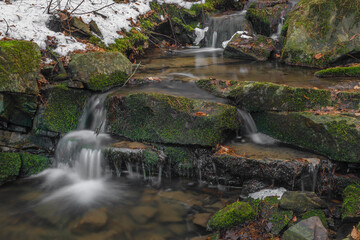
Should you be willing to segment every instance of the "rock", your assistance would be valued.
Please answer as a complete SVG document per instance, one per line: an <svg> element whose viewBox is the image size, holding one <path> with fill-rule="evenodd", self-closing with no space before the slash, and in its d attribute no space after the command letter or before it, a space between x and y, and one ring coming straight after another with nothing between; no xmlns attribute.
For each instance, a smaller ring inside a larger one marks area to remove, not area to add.
<svg viewBox="0 0 360 240"><path fill-rule="evenodd" d="M191 221L195 224L204 228L208 227L207 226L207 224L212 214L208 213L199 213L194 215L194 219Z"/></svg>
<svg viewBox="0 0 360 240"><path fill-rule="evenodd" d="M75 28L74 33L76 35L79 37L90 38L92 35L89 25L83 22L80 18L76 17L72 17L70 21L71 26L74 28Z"/></svg>
<svg viewBox="0 0 360 240"><path fill-rule="evenodd" d="M269 59L272 53L275 49L275 43L273 39L260 35L250 35L245 32L239 32L235 34L227 45L224 51L224 56L232 58L237 58L253 60L260 61L265 61Z"/></svg>
<svg viewBox="0 0 360 240"><path fill-rule="evenodd" d="M315 209L316 210L311 210L306 212L306 213L303 214L301 219L303 220L307 219L311 217L318 216L321 221L324 227L327 228L328 228L327 220L323 210Z"/></svg>
<svg viewBox="0 0 360 240"><path fill-rule="evenodd" d="M295 10L291 12L285 23L287 27L287 36L282 53L281 58L285 63L307 66L325 67L338 62L355 61L351 56L359 55L360 51L360 38L354 37L360 30L360 23L358 17L358 11L355 6L359 4L359 0L347 0L343 1L331 0L301 0L298 4Z"/></svg>
<svg viewBox="0 0 360 240"><path fill-rule="evenodd" d="M97 24L94 20L91 20L89 24L90 30L100 37L101 37L103 36Z"/></svg>
<svg viewBox="0 0 360 240"><path fill-rule="evenodd" d="M29 176L33 174L36 174L42 171L51 166L51 162L49 158L47 157L42 156L33 154L25 153L20 153L20 156L22 164L20 171L20 176L22 177Z"/></svg>
<svg viewBox="0 0 360 240"><path fill-rule="evenodd" d="M89 92L81 90L69 89L67 87L60 85L47 89L44 94L44 104L40 108L35 118L34 123L34 129L35 133L41 133L41 131L49 131L61 133L65 133L77 128L79 121L85 106L87 100L90 95Z"/></svg>
<svg viewBox="0 0 360 240"><path fill-rule="evenodd" d="M358 222L360 219L360 185L358 184L352 184L348 186L344 189L343 196L344 201L342 211L342 219L346 221L354 222Z"/></svg>
<svg viewBox="0 0 360 240"><path fill-rule="evenodd" d="M246 180L243 184L241 194L245 196L251 193L257 192L268 187L268 184L266 184L262 182L255 179L250 179L252 180Z"/></svg>
<svg viewBox="0 0 360 240"><path fill-rule="evenodd" d="M132 64L125 56L120 53L116 52L94 52L92 53L78 54L74 54L71 56L71 60L68 67L71 74L72 80L79 81L84 83L85 87L91 90L96 91L103 91L115 86L123 85L132 71Z"/></svg>
<svg viewBox="0 0 360 240"><path fill-rule="evenodd" d="M360 162L360 148L359 144L360 138L360 122L357 118L339 115L316 115L312 113L304 112L297 112L287 113L283 112L279 113L275 112L268 112L266 113L257 113L252 115L254 119L259 131L279 140L286 143L294 145L317 152L321 154L329 156L333 160L345 162Z"/></svg>
<svg viewBox="0 0 360 240"><path fill-rule="evenodd" d="M312 240L316 239L321 240L326 240L330 239L328 237L326 228L322 225L321 221L318 216L314 216L305 220L303 220L291 227L287 230L284 233L282 239L285 240L291 240L295 239L300 240Z"/></svg>
<svg viewBox="0 0 360 240"><path fill-rule="evenodd" d="M246 221L252 220L255 216L255 213L253 209L248 203L244 202L236 202L220 210L213 216L212 216L207 225L208 230L212 231L228 229L238 224L243 223Z"/></svg>
<svg viewBox="0 0 360 240"><path fill-rule="evenodd" d="M163 192L159 193L159 197L160 195L161 197L173 200L178 201L189 206L195 206L193 205L202 206L202 204L201 197L194 196L194 195L189 193L185 193L181 191L171 191L167 192Z"/></svg>
<svg viewBox="0 0 360 240"><path fill-rule="evenodd" d="M157 219L159 222L166 223L179 223L184 221L186 212L186 208L180 205L176 205L168 203L161 201L163 202L159 202L158 208L159 210Z"/></svg>
<svg viewBox="0 0 360 240"><path fill-rule="evenodd" d="M73 233L80 234L84 233L100 231L106 224L108 220L108 217L106 213L106 208L101 208L103 209L90 210L77 224L73 226L71 230Z"/></svg>
<svg viewBox="0 0 360 240"><path fill-rule="evenodd" d="M330 68L322 70L315 72L315 76L320 78L333 77L360 77L360 66L352 66L348 67L338 67Z"/></svg>
<svg viewBox="0 0 360 240"><path fill-rule="evenodd" d="M214 146L220 143L239 127L239 123L236 117L236 108L232 106L223 104L168 95L149 93L140 93L124 96L114 93L107 100L107 117L109 125L109 131L114 134L126 137L136 141L143 141L180 144L184 145L189 144L207 146Z"/></svg>
<svg viewBox="0 0 360 240"><path fill-rule="evenodd" d="M326 203L322 200L313 192L298 192L288 191L283 194L283 195L280 201L279 205L282 209L291 210L298 213L303 213L310 210L315 209L322 209L327 208L327 207Z"/></svg>
<svg viewBox="0 0 360 240"><path fill-rule="evenodd" d="M8 153L0 152L0 185L10 181L16 180L16 179L19 174L21 166L21 162L20 155L17 153Z"/></svg>
<svg viewBox="0 0 360 240"><path fill-rule="evenodd" d="M37 96L39 92L37 81L40 76L40 65L41 59L40 50L36 43L25 41L18 41L12 40L10 41L0 41L0 92L5 92L12 93L33 95Z"/></svg>
<svg viewBox="0 0 360 240"><path fill-rule="evenodd" d="M166 227L171 231L171 232L177 235L181 235L188 231L187 225L183 223L184 224L172 224Z"/></svg>
<svg viewBox="0 0 360 240"><path fill-rule="evenodd" d="M140 206L133 208L131 212L130 213L134 220L139 223L142 224L143 224L147 223L150 219L154 217L157 212L157 209L149 206Z"/></svg>

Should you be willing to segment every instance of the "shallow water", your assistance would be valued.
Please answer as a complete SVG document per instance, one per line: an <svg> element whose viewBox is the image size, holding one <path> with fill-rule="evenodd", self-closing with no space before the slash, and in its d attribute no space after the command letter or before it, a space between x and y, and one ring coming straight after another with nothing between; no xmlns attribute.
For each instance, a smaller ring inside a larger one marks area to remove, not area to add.
<svg viewBox="0 0 360 240"><path fill-rule="evenodd" d="M275 62L260 62L245 60L223 58L223 49L205 48L199 49L188 49L167 51L161 50L154 50L148 54L145 58L141 60L141 64L146 66L139 68L136 78L154 77L158 77L163 80L178 80L189 81L212 78L224 80L251 81L271 82L276 83L299 87L309 87L326 88L346 86L350 82L359 81L360 79L354 80L340 78L321 79L314 76L317 69L291 66L286 65Z"/></svg>

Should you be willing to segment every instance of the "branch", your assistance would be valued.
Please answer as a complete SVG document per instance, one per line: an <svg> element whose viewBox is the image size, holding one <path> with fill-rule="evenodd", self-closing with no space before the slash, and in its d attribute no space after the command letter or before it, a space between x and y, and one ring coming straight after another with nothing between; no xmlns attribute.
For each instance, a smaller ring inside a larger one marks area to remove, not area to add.
<svg viewBox="0 0 360 240"><path fill-rule="evenodd" d="M7 26L7 29L5 33L6 37L8 34L8 32L10 28L5 18L3 18Z"/></svg>
<svg viewBox="0 0 360 240"><path fill-rule="evenodd" d="M100 8L89 12L79 13L76 15L82 15L86 14L95 13L102 16L105 16L99 13L96 12L99 11L107 7L109 7L115 4L115 2L104 6ZM107 18L106 15L105 17Z"/></svg>
<svg viewBox="0 0 360 240"><path fill-rule="evenodd" d="M125 82L122 87L126 85L128 82L135 74L141 64L141 63L140 61L138 65L137 63L137 66L133 73L132 73L130 77L129 75L129 77Z"/></svg>

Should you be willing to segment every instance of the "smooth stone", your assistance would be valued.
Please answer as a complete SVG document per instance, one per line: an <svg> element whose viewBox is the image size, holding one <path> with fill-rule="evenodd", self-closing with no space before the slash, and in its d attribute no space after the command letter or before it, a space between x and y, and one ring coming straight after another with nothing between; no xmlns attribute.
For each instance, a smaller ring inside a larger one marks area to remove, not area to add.
<svg viewBox="0 0 360 240"><path fill-rule="evenodd" d="M95 232L101 230L106 224L108 220L108 218L105 207L100 209L92 210L87 213L78 223L73 226L71 230L73 233L82 234L89 232Z"/></svg>
<svg viewBox="0 0 360 240"><path fill-rule="evenodd" d="M313 239L320 240L327 240L329 239L326 228L322 225L320 218L316 216L303 220L291 227L287 230L285 232L282 239L285 240L315 240Z"/></svg>
<svg viewBox="0 0 360 240"><path fill-rule="evenodd" d="M182 202L189 206L197 205L198 206L202 206L202 203L199 197L193 195L188 193L185 193L181 191L174 191L170 192L161 192L159 195L159 196L170 199Z"/></svg>
<svg viewBox="0 0 360 240"><path fill-rule="evenodd" d="M279 204L280 208L288 210L292 210L295 212L301 213L314 209L322 209L327 208L327 204L321 199L313 192L300 192L288 191L283 194Z"/></svg>
<svg viewBox="0 0 360 240"><path fill-rule="evenodd" d="M212 214L208 213L201 213L194 215L194 218L192 222L195 224L204 228L206 228L208 222Z"/></svg>
<svg viewBox="0 0 360 240"><path fill-rule="evenodd" d="M134 220L139 223L143 224L147 222L152 218L154 217L157 212L157 209L149 206L137 206L139 207L135 207L130 213Z"/></svg>

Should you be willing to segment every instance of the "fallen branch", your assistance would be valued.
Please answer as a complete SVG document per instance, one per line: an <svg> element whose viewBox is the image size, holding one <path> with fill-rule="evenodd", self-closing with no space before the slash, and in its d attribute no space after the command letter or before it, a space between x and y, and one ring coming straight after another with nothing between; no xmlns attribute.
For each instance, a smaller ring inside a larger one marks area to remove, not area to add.
<svg viewBox="0 0 360 240"><path fill-rule="evenodd" d="M93 13L100 15L104 17L105 16L107 19L107 16L101 14L97 12L107 7L109 7L115 4L115 2L104 6L100 8L89 12L79 13L76 15L81 15Z"/></svg>
<svg viewBox="0 0 360 240"><path fill-rule="evenodd" d="M141 64L141 63L140 61L138 65L137 63L137 66L135 70L134 71L125 82L122 87L126 85L130 79L134 76L138 69Z"/></svg>
<svg viewBox="0 0 360 240"><path fill-rule="evenodd" d="M7 29L5 33L6 37L8 34L8 32L10 28L5 18L3 18L7 26Z"/></svg>

